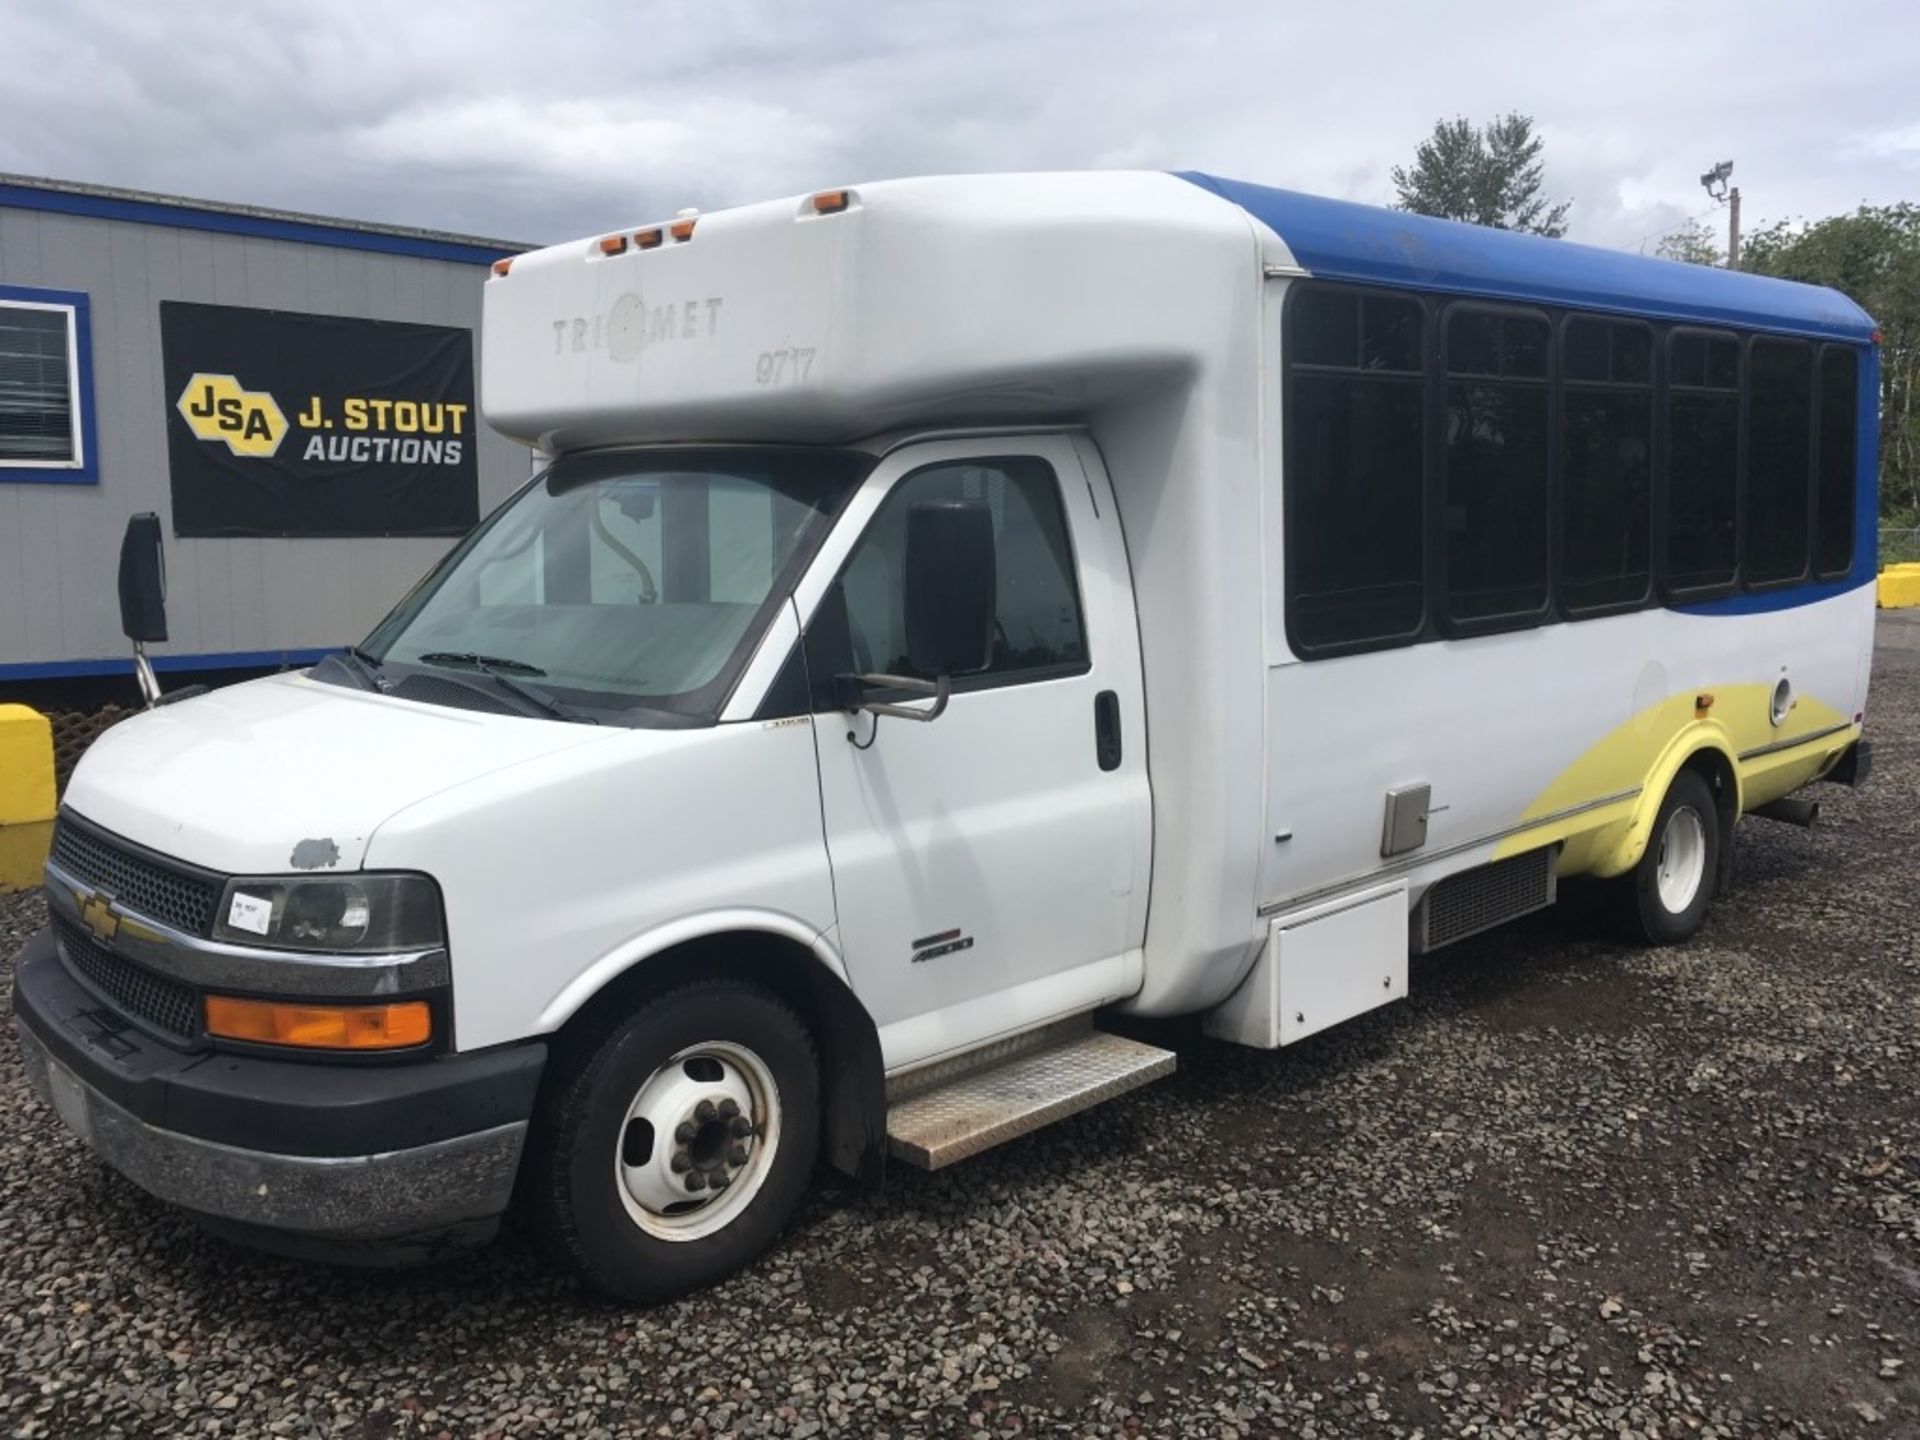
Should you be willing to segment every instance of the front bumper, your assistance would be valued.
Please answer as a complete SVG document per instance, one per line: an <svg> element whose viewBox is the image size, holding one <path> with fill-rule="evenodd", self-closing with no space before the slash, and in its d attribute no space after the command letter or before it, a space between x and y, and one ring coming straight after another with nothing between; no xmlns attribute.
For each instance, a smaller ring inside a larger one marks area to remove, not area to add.
<svg viewBox="0 0 1920 1440"><path fill-rule="evenodd" d="M507 1207L547 1050L542 1042L394 1065L327 1064L217 1051L183 1052L164 1046L122 1020L69 974L50 931L43 931L17 957L13 995L14 1021L31 1087L103 1160L149 1193L266 1243L281 1235L339 1242L419 1244L441 1234L484 1235Z"/></svg>

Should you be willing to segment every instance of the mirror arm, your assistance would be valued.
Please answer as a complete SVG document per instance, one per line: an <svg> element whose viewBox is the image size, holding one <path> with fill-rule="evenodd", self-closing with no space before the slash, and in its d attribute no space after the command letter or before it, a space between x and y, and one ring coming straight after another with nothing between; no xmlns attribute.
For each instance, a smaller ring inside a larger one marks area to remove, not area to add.
<svg viewBox="0 0 1920 1440"><path fill-rule="evenodd" d="M881 673L868 673L840 677L842 681L882 689L896 689L933 698L933 704L926 708L890 703L855 699L849 696L843 708L921 722L929 722L940 716L947 707L951 693L950 678L944 675L933 681Z"/></svg>
<svg viewBox="0 0 1920 1440"><path fill-rule="evenodd" d="M145 707L151 709L161 701L161 691L155 673L145 651L143 643L137 641L133 644L136 679Z"/></svg>

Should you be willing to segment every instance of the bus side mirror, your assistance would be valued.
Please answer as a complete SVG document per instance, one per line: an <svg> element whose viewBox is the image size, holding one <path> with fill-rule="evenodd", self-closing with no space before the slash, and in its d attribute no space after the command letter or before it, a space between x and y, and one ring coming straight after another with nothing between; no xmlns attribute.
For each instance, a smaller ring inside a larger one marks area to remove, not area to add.
<svg viewBox="0 0 1920 1440"><path fill-rule="evenodd" d="M165 610L165 573L160 524L157 514L146 512L130 517L120 551L118 585L123 632L128 639L137 643L162 642L168 638Z"/></svg>
<svg viewBox="0 0 1920 1440"><path fill-rule="evenodd" d="M944 677L981 671L990 664L993 652L996 597L995 552L991 513L985 502L961 500L917 502L907 512L904 625L909 662L921 674Z"/></svg>
<svg viewBox="0 0 1920 1440"><path fill-rule="evenodd" d="M118 586L123 632L133 644L136 677L145 704L150 708L160 700L160 689L144 650L145 643L165 641L168 637L165 610L165 573L160 524L157 514L146 512L130 517L122 543L119 563Z"/></svg>

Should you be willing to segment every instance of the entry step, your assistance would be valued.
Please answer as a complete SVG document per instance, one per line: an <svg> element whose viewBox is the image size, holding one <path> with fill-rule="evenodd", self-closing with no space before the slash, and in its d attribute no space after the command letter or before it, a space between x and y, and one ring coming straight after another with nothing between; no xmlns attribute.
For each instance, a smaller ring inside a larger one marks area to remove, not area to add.
<svg viewBox="0 0 1920 1440"><path fill-rule="evenodd" d="M1174 1052L1081 1025L1060 1038L1056 1032L1043 1032L1038 1045L991 1047L981 1062L955 1073L905 1077L907 1084L896 1086L887 1121L890 1154L921 1169L937 1170L1173 1073L1177 1063ZM964 1066L974 1057L962 1057L951 1066Z"/></svg>

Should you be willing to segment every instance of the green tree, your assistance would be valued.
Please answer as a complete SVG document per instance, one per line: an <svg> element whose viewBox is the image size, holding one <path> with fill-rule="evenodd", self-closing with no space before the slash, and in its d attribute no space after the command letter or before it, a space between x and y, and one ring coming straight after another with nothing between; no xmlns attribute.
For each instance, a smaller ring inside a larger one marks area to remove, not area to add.
<svg viewBox="0 0 1920 1440"><path fill-rule="evenodd" d="M1463 117L1436 122L1432 134L1418 146L1412 168L1395 166L1391 177L1398 195L1397 207L1411 212L1558 238L1564 234L1570 202L1550 203L1543 195L1542 140L1534 134L1532 118L1513 111L1478 128Z"/></svg>
<svg viewBox="0 0 1920 1440"><path fill-rule="evenodd" d="M1662 258L1709 266L1721 266L1724 256L1717 231L1705 222L1689 221L1658 239L1655 253Z"/></svg>
<svg viewBox="0 0 1920 1440"><path fill-rule="evenodd" d="M1842 291L1873 316L1881 332L1881 516L1920 524L1920 371L1920 205L1899 203L1885 206L1862 206L1852 214L1832 217L1810 224L1782 221L1759 231L1743 241L1741 269L1826 286Z"/></svg>

